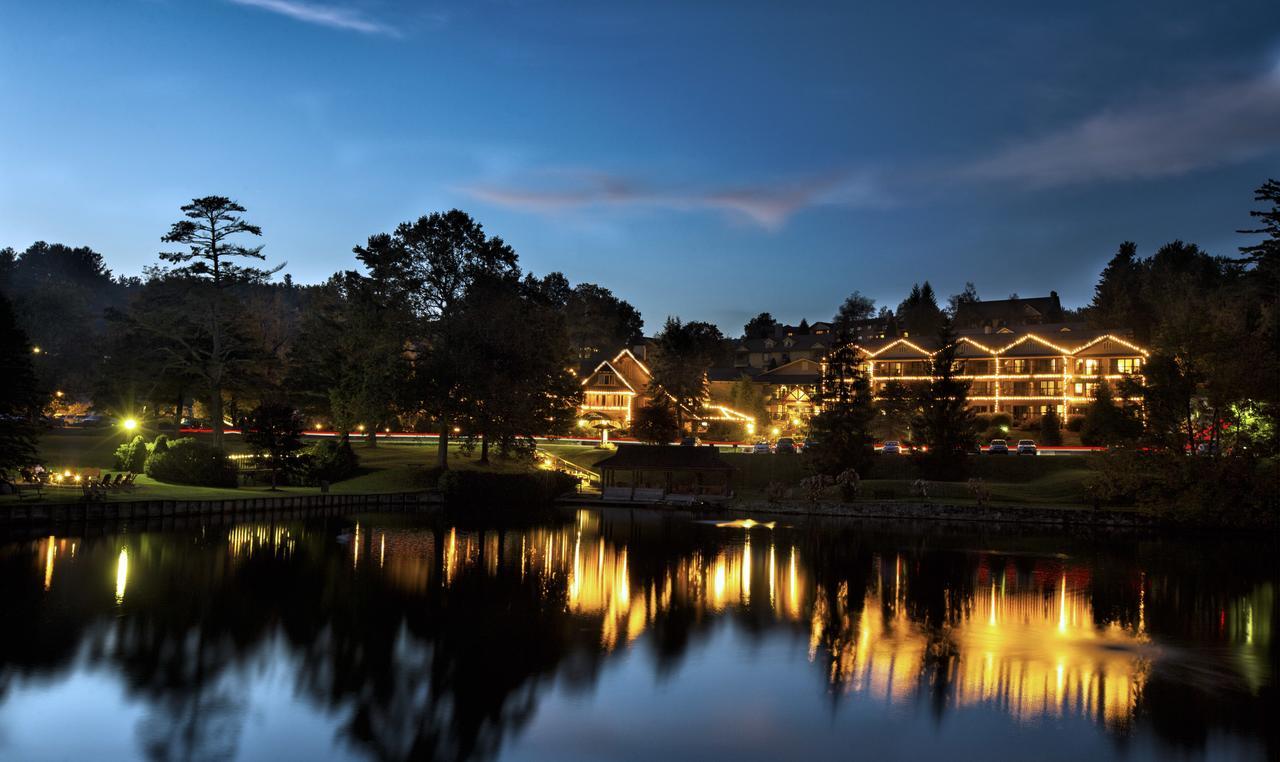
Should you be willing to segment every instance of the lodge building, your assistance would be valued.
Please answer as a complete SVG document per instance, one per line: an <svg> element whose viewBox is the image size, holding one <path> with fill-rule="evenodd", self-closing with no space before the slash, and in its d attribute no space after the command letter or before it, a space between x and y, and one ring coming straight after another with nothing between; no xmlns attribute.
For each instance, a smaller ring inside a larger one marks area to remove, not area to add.
<svg viewBox="0 0 1280 762"><path fill-rule="evenodd" d="M1056 295L963 304L957 317L958 377L970 383L968 403L976 413L1008 413L1016 419L1036 418L1052 410L1063 417L1082 414L1093 399L1097 385L1106 380L1120 398L1119 382L1140 371L1148 352L1132 342L1127 330L1095 330L1082 323L1061 322L1063 312ZM777 326L769 337L736 339L729 347L733 365L708 369L709 399L698 412L685 410L685 420L752 422L752 418L729 407L733 386L745 378L762 391L771 426L792 434L802 431L820 410L819 391L825 360L836 344L836 333L830 324L819 322L807 327ZM654 393L646 343L641 343L608 356L595 357L580 370L584 396L579 412L580 424L605 422L611 427L627 429L639 408L649 402ZM930 382L931 359L938 349L936 338L906 335L891 317L861 321L851 339L869 377L873 395L879 399L894 382L910 386ZM754 424L743 433L754 434Z"/></svg>
<svg viewBox="0 0 1280 762"><path fill-rule="evenodd" d="M1093 398L1097 385L1104 380L1114 387L1121 381L1140 370L1148 353L1120 332L1091 330L1064 324L1045 324L1005 328L992 334L978 329L958 333L958 377L970 383L968 402L977 413L1007 412L1017 418L1038 416L1052 410L1062 416L1081 414ZM930 382L930 362L937 349L936 340L897 338L857 345L872 383L873 395L880 396L891 381L909 384Z"/></svg>

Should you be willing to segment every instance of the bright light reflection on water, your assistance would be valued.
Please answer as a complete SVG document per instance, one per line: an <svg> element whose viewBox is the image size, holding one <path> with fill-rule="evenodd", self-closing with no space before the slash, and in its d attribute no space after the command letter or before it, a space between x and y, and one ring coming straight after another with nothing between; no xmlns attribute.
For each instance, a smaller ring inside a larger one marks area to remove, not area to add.
<svg viewBox="0 0 1280 762"><path fill-rule="evenodd" d="M1129 537L1100 540L856 523L694 522L659 512L578 513L510 526L377 515L327 521L178 528L118 535L49 536L0 544L8 614L0 707L0 758L184 758L367 758L654 759L765 759L860 755L899 758L1066 759L1265 758L1275 701L1277 572L1264 547L1242 538L1192 542ZM114 597L99 581L114 575ZM52 717L77 718L55 730Z"/></svg>

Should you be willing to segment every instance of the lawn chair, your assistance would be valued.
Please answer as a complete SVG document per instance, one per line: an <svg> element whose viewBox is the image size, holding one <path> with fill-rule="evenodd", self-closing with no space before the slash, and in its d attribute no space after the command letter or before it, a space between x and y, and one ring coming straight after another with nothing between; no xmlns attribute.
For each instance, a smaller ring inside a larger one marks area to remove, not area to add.
<svg viewBox="0 0 1280 762"><path fill-rule="evenodd" d="M122 482L118 482L120 488L131 492L135 485L134 483L136 475L130 471L124 478Z"/></svg>
<svg viewBox="0 0 1280 762"><path fill-rule="evenodd" d="M119 489L123 482L125 476L123 472L119 472L114 477L114 478L109 475L103 477L102 486L108 489L113 490Z"/></svg>

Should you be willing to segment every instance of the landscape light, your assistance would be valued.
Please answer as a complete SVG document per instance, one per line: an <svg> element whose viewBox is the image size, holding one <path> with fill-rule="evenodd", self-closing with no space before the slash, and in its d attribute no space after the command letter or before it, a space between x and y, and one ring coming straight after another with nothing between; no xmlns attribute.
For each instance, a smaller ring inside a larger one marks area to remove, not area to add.
<svg viewBox="0 0 1280 762"><path fill-rule="evenodd" d="M320 423L316 423L314 427L316 431L321 431L322 429L322 424Z"/></svg>
<svg viewBox="0 0 1280 762"><path fill-rule="evenodd" d="M39 354L43 351L42 350L39 346L33 346L32 350L33 354Z"/></svg>
<svg viewBox="0 0 1280 762"><path fill-rule="evenodd" d="M60 390L59 390L55 392L55 396L59 398L61 398L64 396L64 392Z"/></svg>
<svg viewBox="0 0 1280 762"><path fill-rule="evenodd" d="M358 431L363 432L365 431L365 425L360 423L357 427Z"/></svg>
<svg viewBox="0 0 1280 762"><path fill-rule="evenodd" d="M123 428L127 431L133 431L138 427L138 423L136 419L132 418L126 418L122 423Z"/></svg>
<svg viewBox="0 0 1280 762"><path fill-rule="evenodd" d="M780 429L777 427L773 427L771 430L771 434L776 437L777 436L781 433Z"/></svg>

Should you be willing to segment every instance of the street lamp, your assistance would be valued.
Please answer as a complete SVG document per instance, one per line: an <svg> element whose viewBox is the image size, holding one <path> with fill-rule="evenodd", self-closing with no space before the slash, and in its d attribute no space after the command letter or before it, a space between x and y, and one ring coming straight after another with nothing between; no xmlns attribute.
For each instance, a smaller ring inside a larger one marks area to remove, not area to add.
<svg viewBox="0 0 1280 762"><path fill-rule="evenodd" d="M131 417L126 419L122 422L122 426L126 431L131 432L137 429L138 423L136 419Z"/></svg>

